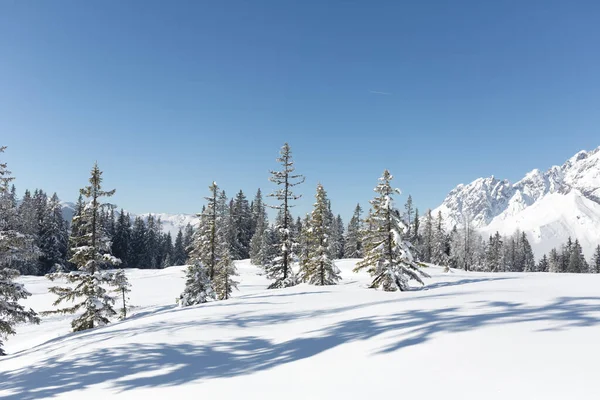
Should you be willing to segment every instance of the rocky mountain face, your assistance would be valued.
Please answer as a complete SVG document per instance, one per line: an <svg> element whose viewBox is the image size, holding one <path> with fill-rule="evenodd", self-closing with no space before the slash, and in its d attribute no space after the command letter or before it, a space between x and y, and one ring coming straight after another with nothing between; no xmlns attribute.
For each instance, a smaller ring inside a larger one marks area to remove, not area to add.
<svg viewBox="0 0 600 400"><path fill-rule="evenodd" d="M446 226L449 230L455 225L463 225L466 219L483 234L489 234L497 231L507 236L518 230L524 231L529 235L537 257L553 248L559 246L570 237L579 239L586 254L591 255L593 248L600 243L600 147L592 151L581 151L560 166L554 166L544 172L536 169L526 174L524 178L514 184L506 180L500 180L494 177L480 178L467 185L460 185L450 192L442 204L434 212L441 211L446 219Z"/></svg>

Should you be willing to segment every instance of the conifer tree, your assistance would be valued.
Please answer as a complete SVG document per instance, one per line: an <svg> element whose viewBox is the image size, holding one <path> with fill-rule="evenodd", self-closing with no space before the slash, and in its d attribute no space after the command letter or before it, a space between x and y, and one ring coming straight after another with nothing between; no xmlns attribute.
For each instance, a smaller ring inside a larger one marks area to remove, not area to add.
<svg viewBox="0 0 600 400"><path fill-rule="evenodd" d="M131 268L146 268L150 267L146 264L147 258L146 253L147 243L146 239L147 233L146 225L142 217L136 215L131 233L130 248L130 255L129 259Z"/></svg>
<svg viewBox="0 0 600 400"><path fill-rule="evenodd" d="M521 235L520 246L520 258L522 266L522 270L525 272L533 272L536 268L534 255L530 244L524 231Z"/></svg>
<svg viewBox="0 0 600 400"><path fill-rule="evenodd" d="M428 263L432 262L434 243L434 223L432 214L431 209L428 209L425 218L423 234L422 246L421 247L422 249L420 253L421 255L421 260Z"/></svg>
<svg viewBox="0 0 600 400"><path fill-rule="evenodd" d="M412 196L409 194L406 202L404 208L405 206L405 212L407 224L407 229L406 236L411 239L411 234L412 224L414 220L413 215L415 215L415 211L413 207L413 203ZM418 210L417 209L416 216L416 220L418 221ZM418 222L417 223L416 227L418 231Z"/></svg>
<svg viewBox="0 0 600 400"><path fill-rule="evenodd" d="M253 222L253 216L247 199L242 190L240 190L234 199L231 214L236 242L240 246L237 250L237 254L233 254L234 258L239 259L246 259L250 257L250 244L252 236Z"/></svg>
<svg viewBox="0 0 600 400"><path fill-rule="evenodd" d="M444 229L443 222L443 217L441 211L438 211L437 219L436 220L433 235L432 258L432 262L437 265L444 266L448 266L448 256L446 252L447 246L447 237Z"/></svg>
<svg viewBox="0 0 600 400"><path fill-rule="evenodd" d="M3 349L3 342L8 336L16 334L14 328L16 324L26 322L39 323L39 316L31 309L27 309L17 302L22 299L29 297L30 293L20 284L14 281L19 275L19 271L7 267L13 260L33 259L36 255L35 251L31 254L28 250L33 243L32 239L14 230L17 224L17 215L16 202L13 201L14 196L7 187L13 178L5 163L0 162L0 357L6 354ZM5 151L5 147L0 147L0 154Z"/></svg>
<svg viewBox="0 0 600 400"><path fill-rule="evenodd" d="M290 232L291 218L289 210L293 205L289 202L299 199L302 195L294 195L292 188L304 182L304 177L298 174L294 174L295 169L290 147L286 142L280 152L280 157L276 159L282 166L282 170L278 171L271 171L270 181L278 185L279 189L275 190L270 196L275 198L280 203L271 207L279 211L281 217L281 221L276 227L280 240L278 255L266 269L267 277L275 281L268 287L271 289L293 286L297 284L297 279L291 266L294 249L296 245Z"/></svg>
<svg viewBox="0 0 600 400"><path fill-rule="evenodd" d="M362 258L363 254L362 249L362 241L361 237L362 225L361 221L362 215L362 208L358 203L348 225L345 245L344 250L344 258Z"/></svg>
<svg viewBox="0 0 600 400"><path fill-rule="evenodd" d="M252 203L252 225L253 233L250 245L250 256L252 264L257 265L264 265L266 261L259 256L265 253L263 239L265 230L268 228L268 221L265 207L260 189L258 189L257 193Z"/></svg>
<svg viewBox="0 0 600 400"><path fill-rule="evenodd" d="M123 261L121 265L124 268L132 267L130 258L132 249L131 236L132 236L131 227L131 221L129 216L121 208L115 227L115 233L112 239L112 254Z"/></svg>
<svg viewBox="0 0 600 400"><path fill-rule="evenodd" d="M550 268L548 257L546 254L544 254L537 266L536 269L539 272L548 272Z"/></svg>
<svg viewBox="0 0 600 400"><path fill-rule="evenodd" d="M420 268L419 264L414 260L410 250L410 244L404 236L407 228L400 218L393 205L393 196L400 193L399 189L392 188L390 183L393 177L386 169L374 190L378 195L371 201L372 211L368 218L368 223L371 227L364 240L365 248L365 258L357 264L356 271L366 268L373 278L371 285L372 289L381 287L386 291L407 290L409 286L409 280L415 280L423 285L422 277L429 277Z"/></svg>
<svg viewBox="0 0 600 400"><path fill-rule="evenodd" d="M218 245L227 246L226 233L223 229L219 230L218 221L218 215L225 213L226 199L223 193L219 191L218 185L214 182L209 186L210 196L204 198L209 202L199 215L200 221L198 228L194 233L193 241L190 247L188 266L186 273L187 280L185 288L179 299L179 305L186 306L200 304L217 298L213 284L216 275L219 258L218 253Z"/></svg>
<svg viewBox="0 0 600 400"><path fill-rule="evenodd" d="M557 273L562 272L561 269L561 257L555 247L550 251L549 256L549 262L548 271L550 272Z"/></svg>
<svg viewBox="0 0 600 400"><path fill-rule="evenodd" d="M228 300L231 296L232 290L237 288L238 282L234 280L234 277L238 275L233 258L231 256L229 246L227 246L227 242L223 240L219 240L217 247L218 254L216 268L216 272L214 282L214 286L215 294L218 300Z"/></svg>
<svg viewBox="0 0 600 400"><path fill-rule="evenodd" d="M173 254L173 265L184 265L186 261L187 255L183 243L183 233L180 228L176 237L174 245Z"/></svg>
<svg viewBox="0 0 600 400"><path fill-rule="evenodd" d="M55 271L66 271L66 260L68 245L68 234L66 222L63 219L61 206L56 192L46 204L45 211L40 217L40 223L39 245L41 253L40 260L40 273L45 274Z"/></svg>
<svg viewBox="0 0 600 400"><path fill-rule="evenodd" d="M495 272L499 272L503 270L503 240L498 231L492 236L490 236L487 248L486 266L488 271Z"/></svg>
<svg viewBox="0 0 600 400"><path fill-rule="evenodd" d="M588 273L588 265L583 254L583 251L577 238L572 246L570 253L569 264L568 262L567 272L572 273Z"/></svg>
<svg viewBox="0 0 600 400"><path fill-rule="evenodd" d="M122 306L119 311L119 319L123 320L123 319L127 318L127 311L128 307L127 303L129 299L127 294L131 292L131 286L125 273L123 269L120 269L113 274L112 280L111 284L114 286L114 290L121 298Z"/></svg>
<svg viewBox="0 0 600 400"><path fill-rule="evenodd" d="M598 245L595 250L594 253L592 260L592 264L590 266L590 271L593 273L600 273L600 245Z"/></svg>
<svg viewBox="0 0 600 400"><path fill-rule="evenodd" d="M332 234L332 226L328 221L328 201L326 192L321 184L317 185L316 199L313 210L310 217L309 228L306 233L308 237L308 256L302 266L301 275L303 281L316 285L334 285L341 279L339 270L333 262L332 249L328 242Z"/></svg>
<svg viewBox="0 0 600 400"><path fill-rule="evenodd" d="M79 217L79 237L71 237L71 246L72 257L70 261L77 267L77 271L69 273L60 272L47 275L50 280L63 279L75 286L56 287L49 288L50 292L58 296L55 306L67 301L76 302L79 298L83 299L69 307L47 312L47 314L62 313L72 314L83 309L83 313L72 321L72 327L74 331L80 331L107 324L116 313L113 307L115 300L107 291L104 286L113 284L113 274L107 271L102 271L102 266L119 265L121 261L110 254L110 241L99 220L100 211L109 205L101 202L104 197L111 197L116 190L102 191L102 173L96 163L91 171L90 184L79 191L88 201Z"/></svg>

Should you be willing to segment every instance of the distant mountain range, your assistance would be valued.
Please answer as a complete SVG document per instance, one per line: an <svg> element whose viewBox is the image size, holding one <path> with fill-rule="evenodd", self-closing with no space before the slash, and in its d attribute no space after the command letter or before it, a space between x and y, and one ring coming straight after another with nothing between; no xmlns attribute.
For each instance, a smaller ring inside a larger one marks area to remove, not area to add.
<svg viewBox="0 0 600 400"><path fill-rule="evenodd" d="M569 159L561 166L554 166L544 172L536 169L526 174L524 178L514 184L506 180L500 180L494 177L480 178L467 185L461 184L451 191L441 205L433 211L434 215L440 210L446 219L446 228L450 229L455 225L462 225L465 218L469 219L475 228L485 235L492 234L497 231L504 235L510 235L518 229L527 233L537 258L555 247L560 247L570 236L579 240L586 255L590 257L595 247L600 244L600 147L592 151L581 151Z"/></svg>
<svg viewBox="0 0 600 400"><path fill-rule="evenodd" d="M143 214L138 214L146 220L147 220L148 216L152 215L156 218L160 218L162 223L163 232L170 232L174 239L180 229L183 229L188 223L195 227L197 226L199 219L196 215L190 214L178 214L156 213L145 213ZM76 209L76 204L71 202L61 202L64 220L71 221ZM131 213L130 216L133 219L138 215Z"/></svg>
<svg viewBox="0 0 600 400"><path fill-rule="evenodd" d="M444 216L447 229L462 225L466 216L478 231L485 235L493 234L497 231L504 235L512 235L517 229L526 232L529 237L536 256L540 257L555 247L560 247L570 236L579 240L587 257L591 256L593 250L600 242L600 147L592 151L581 151L569 159L561 166L554 166L545 172L535 169L525 175L523 179L513 184L507 180L500 180L493 176L486 178L480 178L467 185L461 184L451 191L441 205L433 211L434 215L440 210ZM197 216L189 214L152 213L156 217L160 217L163 224L163 230L169 232L174 236L189 223L196 227L199 220ZM70 221L74 212L75 203L63 202L63 216ZM140 214L146 219L150 214Z"/></svg>

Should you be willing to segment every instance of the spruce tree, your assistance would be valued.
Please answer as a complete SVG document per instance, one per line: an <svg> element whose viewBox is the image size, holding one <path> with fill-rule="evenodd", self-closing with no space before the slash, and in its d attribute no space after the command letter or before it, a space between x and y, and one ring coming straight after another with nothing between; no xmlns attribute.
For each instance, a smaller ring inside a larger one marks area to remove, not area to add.
<svg viewBox="0 0 600 400"><path fill-rule="evenodd" d="M600 245L598 245L595 250L592 259L592 263L590 266L590 271L593 273L600 273Z"/></svg>
<svg viewBox="0 0 600 400"><path fill-rule="evenodd" d="M236 238L236 242L240 245L237 250L237 254L232 254L238 259L246 259L250 257L250 244L253 232L253 214L247 199L242 190L240 190L233 201L233 206L231 212L231 216Z"/></svg>
<svg viewBox="0 0 600 400"><path fill-rule="evenodd" d="M128 214L125 213L123 209L121 209L115 227L115 233L112 239L112 254L123 261L121 265L124 268L132 267L131 262L132 242L131 220Z"/></svg>
<svg viewBox="0 0 600 400"><path fill-rule="evenodd" d="M561 269L561 257L555 247L550 251L549 255L548 266L548 271L553 273L557 273L562 272Z"/></svg>
<svg viewBox="0 0 600 400"><path fill-rule="evenodd" d="M19 275L19 271L7 267L12 261L26 259L33 260L37 254L29 252L29 246L34 244L32 239L15 230L18 216L13 194L8 188L9 183L14 179L8 170L6 163L0 162L0 356L6 355L3 349L3 342L8 336L16 334L14 328L16 324L26 322L39 323L39 319L36 313L31 309L27 309L17 302L22 299L29 297L30 293L25 290L24 286L14 281ZM0 154L5 151L5 147L0 147Z"/></svg>
<svg viewBox="0 0 600 400"><path fill-rule="evenodd" d="M423 233L422 248L421 253L421 260L428 263L432 262L434 243L434 223L432 214L431 209L428 209L426 214Z"/></svg>
<svg viewBox="0 0 600 400"><path fill-rule="evenodd" d="M59 297L54 303L55 306L67 301L76 302L73 306L46 312L47 315L56 313L71 314L83 309L83 313L72 321L73 331L80 331L107 324L116 313L113 307L116 299L108 293L104 287L113 283L113 274L107 271L102 271L103 266L120 265L120 260L110 254L110 241L99 219L100 212L109 205L101 202L104 197L111 197L116 190L102 191L102 173L96 163L91 171L90 184L79 191L88 201L83 210L82 214L78 216L79 222L79 237L70 237L72 259L69 261L77 267L77 271L69 273L59 272L47 275L50 280L64 279L74 285L62 287L56 286L48 290Z"/></svg>
<svg viewBox="0 0 600 400"><path fill-rule="evenodd" d="M45 211L41 216L40 224L39 245L41 253L40 260L40 273L45 274L56 271L66 271L66 260L68 245L68 235L67 226L62 215L62 208L56 192L46 204Z"/></svg>
<svg viewBox="0 0 600 400"><path fill-rule="evenodd" d="M530 244L524 231L523 233L522 231L520 243L520 248L522 268L523 272L532 272L536 270L535 260L531 245Z"/></svg>
<svg viewBox="0 0 600 400"><path fill-rule="evenodd" d="M492 236L490 236L487 248L486 266L488 271L493 272L499 272L503 270L503 240L498 231Z"/></svg>
<svg viewBox="0 0 600 400"><path fill-rule="evenodd" d="M174 265L184 265L186 261L187 256L183 242L183 233L181 229L179 229L178 233L175 240L173 252L173 261Z"/></svg>
<svg viewBox="0 0 600 400"><path fill-rule="evenodd" d="M334 285L341 279L339 270L334 264L332 251L334 251L328 243L332 236L332 226L328 221L328 201L326 192L321 184L317 184L316 201L310 217L309 228L306 232L308 236L308 256L302 266L301 275L302 280L311 284L318 285Z"/></svg>
<svg viewBox="0 0 600 400"><path fill-rule="evenodd" d="M122 306L119 311L119 319L123 320L123 319L127 318L127 311L128 307L127 303L129 299L127 296L131 291L131 286L125 273L122 268L114 273L111 284L114 286L114 291L121 297Z"/></svg>
<svg viewBox="0 0 600 400"><path fill-rule="evenodd" d="M263 200L261 191L259 188L252 203L252 235L249 253L252 264L257 265L264 265L265 261L260 257L261 253L264 254L263 243L264 232L268 227L268 220L265 206Z"/></svg>
<svg viewBox="0 0 600 400"><path fill-rule="evenodd" d="M435 225L433 234L432 257L431 262L437 265L444 266L448 266L448 256L446 252L447 248L447 237L444 229L443 222L443 217L441 211L438 211L437 220L436 218Z"/></svg>
<svg viewBox="0 0 600 400"><path fill-rule="evenodd" d="M365 258L357 264L356 271L366 268L373 278L370 288L382 288L386 291L408 290L410 280L415 280L424 285L421 277L429 277L420 268L419 264L414 260L410 250L410 244L404 236L407 229L405 224L401 220L393 205L393 194L400 194L400 190L392 188L390 183L393 177L386 169L374 190L378 195L371 201L372 211L368 218L369 230L365 238Z"/></svg>
<svg viewBox="0 0 600 400"><path fill-rule="evenodd" d="M536 267L536 271L539 272L548 272L550 269L550 265L548 257L545 253L542 258L540 260Z"/></svg>
<svg viewBox="0 0 600 400"><path fill-rule="evenodd" d="M588 265L583 254L583 251L577 238L572 246L570 254L569 263L568 262L567 272L572 273L588 273Z"/></svg>
<svg viewBox="0 0 600 400"><path fill-rule="evenodd" d="M213 284L217 270L218 254L218 246L228 246L224 231L219 229L217 218L219 214L224 212L225 204L219 204L220 191L215 181L209 186L210 196L206 197L208 204L199 215L200 221L198 228L194 233L192 243L189 248L188 266L186 272L186 286L178 301L181 306L189 306L204 303L217 297Z"/></svg>
<svg viewBox="0 0 600 400"><path fill-rule="evenodd" d="M346 237L345 241L344 254L344 258L362 258L363 254L362 247L361 230L362 232L362 208L358 203L348 225Z"/></svg>
<svg viewBox="0 0 600 400"><path fill-rule="evenodd" d="M305 178L302 175L294 174L295 169L290 147L286 142L280 152L280 157L276 159L282 166L282 170L278 171L271 171L270 181L278 185L279 189L275 190L270 196L275 198L280 203L271 207L279 211L281 217L281 221L276 227L280 240L278 255L266 269L267 277L275 281L268 287L271 289L293 286L297 284L297 279L291 265L293 259L292 257L296 244L293 240L290 230L291 217L289 210L293 205L289 202L299 199L302 195L294 195L292 188L304 182Z"/></svg>
<svg viewBox="0 0 600 400"><path fill-rule="evenodd" d="M413 220L414 220L413 215L415 215L415 211L413 207L413 203L412 196L409 194L406 202L404 208L405 206L405 212L407 224L407 228L406 237L411 238L412 231L411 233L412 224ZM418 210L416 213L417 221L418 219ZM416 227L418 231L418 221Z"/></svg>

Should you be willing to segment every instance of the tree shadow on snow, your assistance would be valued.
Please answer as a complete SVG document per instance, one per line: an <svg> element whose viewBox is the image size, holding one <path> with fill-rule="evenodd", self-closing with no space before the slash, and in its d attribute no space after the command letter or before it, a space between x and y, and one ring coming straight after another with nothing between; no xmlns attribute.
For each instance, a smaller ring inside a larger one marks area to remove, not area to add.
<svg viewBox="0 0 600 400"><path fill-rule="evenodd" d="M161 343L145 344L137 343L100 349L78 359L67 355L51 356L36 364L26 366L21 369L0 373L0 390L9 391L4 400L25 400L49 398L102 383L119 393L140 388L150 388L174 386L196 381L250 374L311 357L350 342L367 340L380 336L383 347L376 350L376 354L389 353L426 342L437 335L471 330L493 325L525 323L544 320L547 331L600 325L600 297L563 297L542 306L531 306L520 303L479 301L471 304L470 308L452 307L429 310L407 310L390 315L350 319L333 324L322 330L307 332L302 336L282 342L275 342L267 338L252 336L239 337L233 340L214 341L197 345L188 343ZM313 314L296 314L263 316L261 323L268 324L278 320L287 321L300 318L326 317L327 310ZM95 342L108 339L102 331L91 333ZM202 324L191 321L186 325L202 330ZM160 329L170 329L171 324L165 323ZM232 315L233 319L244 319L243 315ZM238 326L247 326L253 322L246 321ZM339 308L330 312L341 312Z"/></svg>

